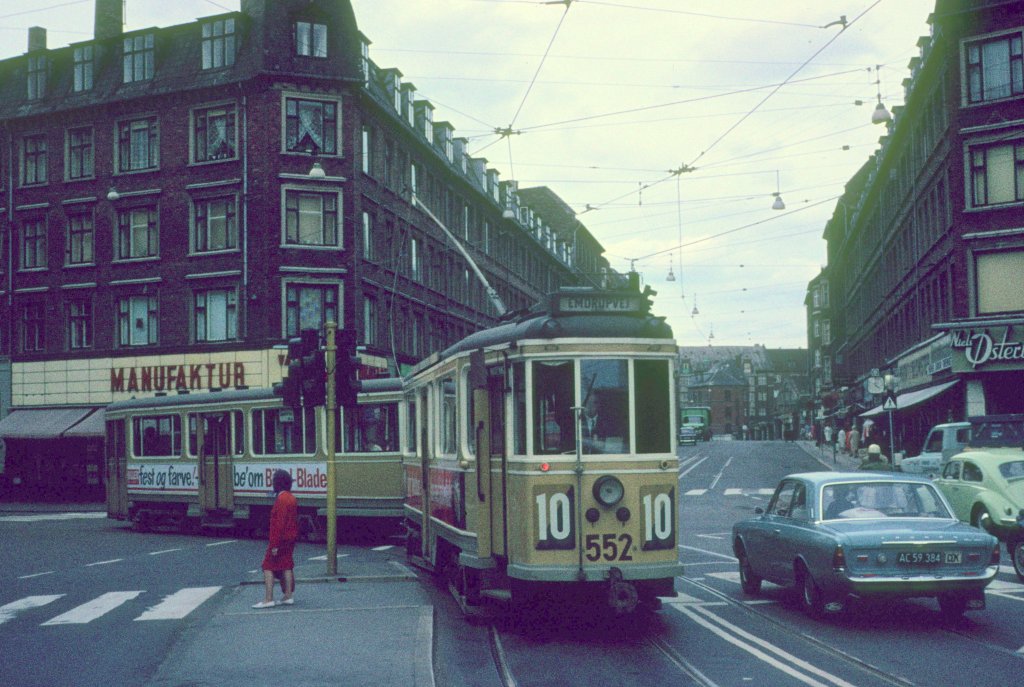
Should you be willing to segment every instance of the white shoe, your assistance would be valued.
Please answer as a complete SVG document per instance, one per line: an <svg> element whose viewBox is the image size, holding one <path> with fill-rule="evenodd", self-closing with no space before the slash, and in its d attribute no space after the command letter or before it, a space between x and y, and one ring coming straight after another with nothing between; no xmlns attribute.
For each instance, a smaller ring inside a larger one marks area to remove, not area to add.
<svg viewBox="0 0 1024 687"><path fill-rule="evenodd" d="M279 603L279 605L293 605L294 603L294 598L289 598L287 599L282 599Z"/></svg>
<svg viewBox="0 0 1024 687"><path fill-rule="evenodd" d="M257 609L263 609L273 607L277 605L277 602L273 601L268 602L266 601L262 601L255 604L253 604L252 608Z"/></svg>

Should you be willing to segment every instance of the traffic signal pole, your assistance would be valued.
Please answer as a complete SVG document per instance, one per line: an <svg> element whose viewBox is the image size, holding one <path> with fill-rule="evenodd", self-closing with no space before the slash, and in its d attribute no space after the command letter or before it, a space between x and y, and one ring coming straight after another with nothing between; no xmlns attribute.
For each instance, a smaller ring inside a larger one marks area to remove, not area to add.
<svg viewBox="0 0 1024 687"><path fill-rule="evenodd" d="M336 452L335 448L337 403L336 402L336 338L337 322L327 321L326 328L325 365L326 369L326 399L325 410L326 418L327 450L326 454L327 488L326 521L327 519L326 544L327 574L333 576L337 574L337 519Z"/></svg>

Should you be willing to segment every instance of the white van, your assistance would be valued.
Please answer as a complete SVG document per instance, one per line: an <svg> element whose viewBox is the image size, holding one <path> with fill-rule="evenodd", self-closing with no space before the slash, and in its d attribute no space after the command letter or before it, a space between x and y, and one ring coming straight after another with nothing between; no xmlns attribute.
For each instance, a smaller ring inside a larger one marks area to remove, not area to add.
<svg viewBox="0 0 1024 687"><path fill-rule="evenodd" d="M962 451L965 445L969 442L971 434L971 424L967 422L955 422L937 425L930 430L919 456L907 458L900 463L900 467L903 472L936 475L941 471L941 466L954 455Z"/></svg>

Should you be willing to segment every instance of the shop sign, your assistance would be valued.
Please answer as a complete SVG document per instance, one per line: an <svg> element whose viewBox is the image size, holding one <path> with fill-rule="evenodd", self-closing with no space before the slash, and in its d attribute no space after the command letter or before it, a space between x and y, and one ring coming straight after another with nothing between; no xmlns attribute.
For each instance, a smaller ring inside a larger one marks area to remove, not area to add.
<svg viewBox="0 0 1024 687"><path fill-rule="evenodd" d="M177 389L195 390L217 388L231 388L245 385L245 363L240 362L132 367L111 367L110 372L110 392L138 392L169 391Z"/></svg>
<svg viewBox="0 0 1024 687"><path fill-rule="evenodd" d="M951 331L951 346L972 370L984 366L1005 368L1009 367L1021 367L1024 363L1024 341L1010 339L1012 327L995 328L995 335L988 328L980 330L963 329Z"/></svg>

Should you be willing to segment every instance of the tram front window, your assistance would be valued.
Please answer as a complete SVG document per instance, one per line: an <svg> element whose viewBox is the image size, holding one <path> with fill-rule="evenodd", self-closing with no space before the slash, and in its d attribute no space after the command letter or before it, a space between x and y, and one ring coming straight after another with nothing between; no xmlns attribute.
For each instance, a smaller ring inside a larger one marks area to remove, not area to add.
<svg viewBox="0 0 1024 687"><path fill-rule="evenodd" d="M534 414L533 420L534 434L534 452L540 454L558 454L575 452L575 435L573 422L574 388L574 373L572 360L562 362L534 362L533 369Z"/></svg>
<svg viewBox="0 0 1024 687"><path fill-rule="evenodd" d="M601 454L628 453L630 449L628 374L627 360L582 360L580 365L581 375L581 399L584 410L582 418L582 448L584 454Z"/></svg>

